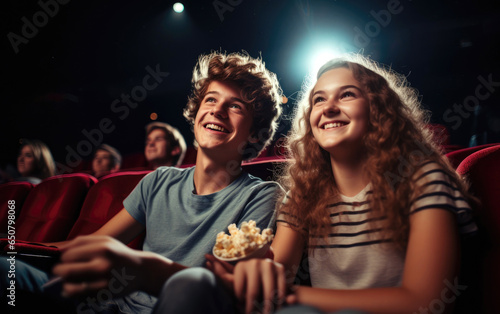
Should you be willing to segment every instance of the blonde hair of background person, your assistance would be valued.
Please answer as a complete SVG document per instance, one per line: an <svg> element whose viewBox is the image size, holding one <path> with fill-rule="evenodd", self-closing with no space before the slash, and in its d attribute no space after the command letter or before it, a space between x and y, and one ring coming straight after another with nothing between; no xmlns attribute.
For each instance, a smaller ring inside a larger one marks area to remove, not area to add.
<svg viewBox="0 0 500 314"><path fill-rule="evenodd" d="M22 139L19 154L17 160L17 168L22 177L26 178L31 177L37 178L42 180L55 175L56 167L50 150L46 144L39 140L33 139Z"/></svg>
<svg viewBox="0 0 500 314"><path fill-rule="evenodd" d="M329 312L346 309L355 309L372 313L412 313L430 307L432 301L439 300L447 287L446 283L456 283L459 257L458 224L462 233L473 233L476 229L468 202L474 201L467 192L464 184L449 165L426 127L428 115L422 108L415 90L409 87L404 77L383 68L376 63L358 54L328 62L318 71L317 80L306 86L298 105L287 145L292 158L282 182L289 191L278 213L277 231L272 246L275 261L255 259L238 263L231 274L231 268L211 258L209 267L231 287L239 299L246 304L246 313L251 312L256 304L261 305L266 313L282 305L309 306L308 310ZM305 250L308 254L312 287L296 286L285 287L293 281ZM282 312L294 311L292 306Z"/></svg>

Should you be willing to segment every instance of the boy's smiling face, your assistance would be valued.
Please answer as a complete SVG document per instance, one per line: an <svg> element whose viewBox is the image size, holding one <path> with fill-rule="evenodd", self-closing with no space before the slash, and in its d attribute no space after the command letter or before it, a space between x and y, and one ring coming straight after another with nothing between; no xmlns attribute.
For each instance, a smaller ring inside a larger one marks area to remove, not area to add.
<svg viewBox="0 0 500 314"><path fill-rule="evenodd" d="M250 131L253 123L253 113L248 105L243 100L241 89L234 85L228 82L213 81L209 85L201 103L195 119L194 128L194 134L199 146L199 149L206 152L218 152L227 156L233 156L241 161L243 151L247 143L251 137Z"/></svg>

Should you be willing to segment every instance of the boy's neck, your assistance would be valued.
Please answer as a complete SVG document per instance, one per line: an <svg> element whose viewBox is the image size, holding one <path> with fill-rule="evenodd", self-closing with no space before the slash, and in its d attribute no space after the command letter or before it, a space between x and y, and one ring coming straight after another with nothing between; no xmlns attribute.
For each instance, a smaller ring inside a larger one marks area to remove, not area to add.
<svg viewBox="0 0 500 314"><path fill-rule="evenodd" d="M195 170L194 173L194 182L196 194L201 195L208 195L219 191L223 189L233 182L241 173L241 160L215 160L205 155L202 151L198 151Z"/></svg>

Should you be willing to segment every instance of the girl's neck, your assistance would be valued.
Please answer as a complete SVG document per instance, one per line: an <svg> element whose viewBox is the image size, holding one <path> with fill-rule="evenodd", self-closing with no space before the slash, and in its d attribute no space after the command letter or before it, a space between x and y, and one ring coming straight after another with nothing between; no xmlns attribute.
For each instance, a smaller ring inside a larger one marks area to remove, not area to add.
<svg viewBox="0 0 500 314"><path fill-rule="evenodd" d="M335 179L335 183L341 194L350 197L355 196L364 189L369 182L369 180L364 169L366 158L353 158L340 160L336 159L332 156L330 156L333 174Z"/></svg>

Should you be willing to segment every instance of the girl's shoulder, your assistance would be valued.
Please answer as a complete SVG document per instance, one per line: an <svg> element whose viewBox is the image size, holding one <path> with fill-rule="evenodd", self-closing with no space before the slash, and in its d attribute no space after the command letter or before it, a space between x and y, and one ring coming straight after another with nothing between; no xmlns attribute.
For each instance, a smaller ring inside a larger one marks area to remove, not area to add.
<svg viewBox="0 0 500 314"><path fill-rule="evenodd" d="M457 188L450 176L449 172L438 163L434 161L428 161L421 164L415 172L413 176L413 179L417 186L424 186L428 185L433 182L444 184Z"/></svg>
<svg viewBox="0 0 500 314"><path fill-rule="evenodd" d="M414 214L423 210L432 209L441 209L450 211L456 214L461 233L473 233L477 228L472 218L473 216L471 207L468 201L449 173L442 166L435 162L429 162L424 164L416 171L414 176L417 187L416 192L412 199L410 211L410 214Z"/></svg>

